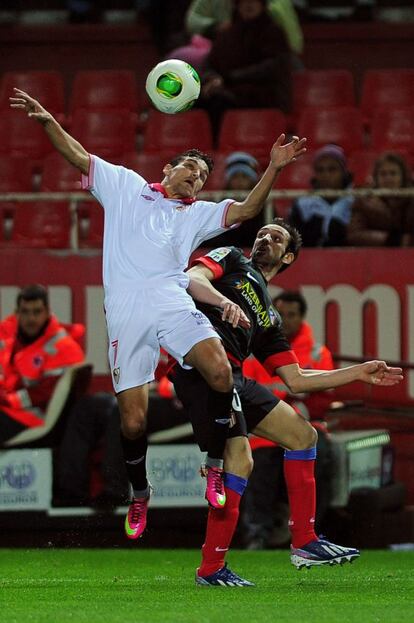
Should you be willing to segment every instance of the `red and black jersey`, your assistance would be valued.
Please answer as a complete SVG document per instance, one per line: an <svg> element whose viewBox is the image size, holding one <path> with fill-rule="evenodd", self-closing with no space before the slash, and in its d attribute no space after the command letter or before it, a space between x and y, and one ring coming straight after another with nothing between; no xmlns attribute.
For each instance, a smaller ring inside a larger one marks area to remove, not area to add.
<svg viewBox="0 0 414 623"><path fill-rule="evenodd" d="M208 317L221 338L227 352L239 362L243 361L252 353L272 375L277 367L297 363L297 359L282 331L280 315L273 306L267 287L267 282L260 270L251 260L245 257L241 249L233 247L221 247L213 250L204 256L197 258L194 263L200 263L208 267L214 274L213 284L216 289L229 299L238 304L250 320L251 324L249 328L240 327L234 328L227 322L221 319L223 309L205 304L197 303L197 307Z"/></svg>

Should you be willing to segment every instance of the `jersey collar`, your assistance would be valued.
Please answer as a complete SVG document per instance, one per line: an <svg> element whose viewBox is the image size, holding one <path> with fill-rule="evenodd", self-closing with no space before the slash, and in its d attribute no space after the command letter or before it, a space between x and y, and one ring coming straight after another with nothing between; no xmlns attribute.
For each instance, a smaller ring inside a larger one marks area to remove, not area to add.
<svg viewBox="0 0 414 623"><path fill-rule="evenodd" d="M164 186L160 183L151 183L149 185L152 190L162 193L165 198L170 199ZM197 198L193 197L192 197L190 198L174 199L174 201L177 201L186 204L191 204L195 202Z"/></svg>

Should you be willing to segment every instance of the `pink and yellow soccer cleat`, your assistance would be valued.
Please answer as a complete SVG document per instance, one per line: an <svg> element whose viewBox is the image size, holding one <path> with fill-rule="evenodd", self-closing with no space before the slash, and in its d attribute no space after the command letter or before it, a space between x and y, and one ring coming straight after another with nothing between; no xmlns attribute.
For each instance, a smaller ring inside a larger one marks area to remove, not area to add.
<svg viewBox="0 0 414 623"><path fill-rule="evenodd" d="M147 512L150 495L144 498L133 498L128 511L125 521L125 533L128 539L137 539L142 535L145 530L147 521Z"/></svg>
<svg viewBox="0 0 414 623"><path fill-rule="evenodd" d="M224 469L216 467L205 466L205 472L207 480L205 497L211 507L218 509L224 508L226 501L226 496L223 477L224 475Z"/></svg>

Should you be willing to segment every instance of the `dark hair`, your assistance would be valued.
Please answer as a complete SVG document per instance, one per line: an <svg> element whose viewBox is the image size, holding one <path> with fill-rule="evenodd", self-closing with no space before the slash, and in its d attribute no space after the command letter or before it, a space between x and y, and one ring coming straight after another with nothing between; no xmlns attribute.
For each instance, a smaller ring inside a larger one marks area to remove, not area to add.
<svg viewBox="0 0 414 623"><path fill-rule="evenodd" d="M294 256L294 260L295 262L299 254L300 249L302 246L302 239L301 235L297 229L293 226L280 217L276 217L271 224L275 224L285 229L289 233L290 239L285 253L291 252ZM278 271L279 274L288 268L292 264L283 264Z"/></svg>
<svg viewBox="0 0 414 623"><path fill-rule="evenodd" d="M308 307L305 299L302 294L297 291L286 290L277 295L273 300L273 305L276 305L279 300L285 302L290 303L294 302L299 304L300 313L303 318L306 315Z"/></svg>
<svg viewBox="0 0 414 623"><path fill-rule="evenodd" d="M20 303L23 301L30 301L41 300L48 309L49 303L48 293L45 287L41 285L37 284L33 284L24 287L20 291L17 296L16 303L16 307L19 308Z"/></svg>
<svg viewBox="0 0 414 623"><path fill-rule="evenodd" d="M186 151L179 154L175 156L170 160L170 164L174 167L187 158L196 158L204 161L208 167L209 171L209 175L211 173L214 167L214 162L212 158L208 154L204 153L197 149L190 149Z"/></svg>
<svg viewBox="0 0 414 623"><path fill-rule="evenodd" d="M401 155L396 153L387 152L383 154L375 161L373 169L373 176L374 186L378 187L378 173L380 168L383 164L387 162L395 164L399 167L401 173L402 181L402 187L407 187L411 186L411 177L409 169L405 160Z"/></svg>

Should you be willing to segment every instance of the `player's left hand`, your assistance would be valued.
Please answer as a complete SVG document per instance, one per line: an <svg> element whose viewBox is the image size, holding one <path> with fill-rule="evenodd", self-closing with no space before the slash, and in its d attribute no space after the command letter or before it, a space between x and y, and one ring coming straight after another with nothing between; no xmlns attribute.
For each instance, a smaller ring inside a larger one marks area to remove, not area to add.
<svg viewBox="0 0 414 623"><path fill-rule="evenodd" d="M239 326L241 327L248 328L250 327L250 321L239 305L229 300L224 300L221 305L223 309L222 320L228 322L235 328Z"/></svg>
<svg viewBox="0 0 414 623"><path fill-rule="evenodd" d="M300 138L296 136L293 136L291 141L285 144L283 144L287 135L281 134L272 147L270 155L271 163L279 169L283 168L290 163L295 161L306 152L306 138Z"/></svg>
<svg viewBox="0 0 414 623"><path fill-rule="evenodd" d="M360 380L367 383L380 386L392 386L397 384L403 380L402 368L396 367L390 367L383 361L374 360L361 364L360 373Z"/></svg>

